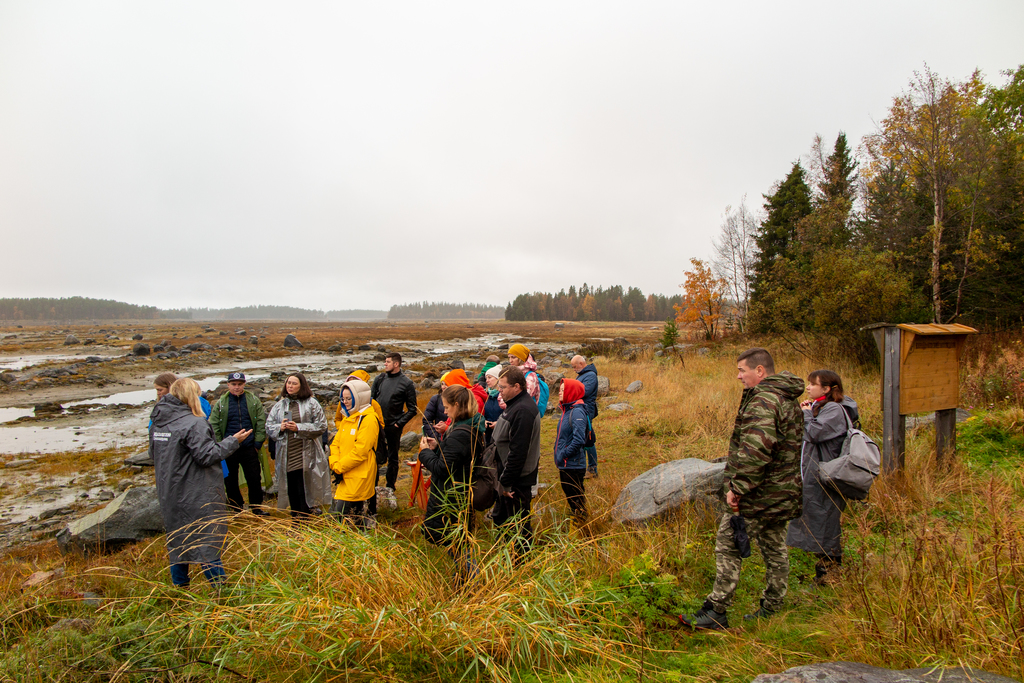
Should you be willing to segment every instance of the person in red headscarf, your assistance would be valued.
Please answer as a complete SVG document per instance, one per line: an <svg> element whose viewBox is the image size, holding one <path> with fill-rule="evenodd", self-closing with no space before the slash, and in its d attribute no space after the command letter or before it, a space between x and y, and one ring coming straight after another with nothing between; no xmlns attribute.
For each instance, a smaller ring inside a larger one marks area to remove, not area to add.
<svg viewBox="0 0 1024 683"><path fill-rule="evenodd" d="M554 462L559 471L560 482L573 516L573 523L578 527L585 523L588 515L585 496L584 481L587 464L586 454L584 450L589 426L589 421L584 402L585 387L580 381L572 379L561 380L559 388L559 400L561 415L557 430L554 448Z"/></svg>

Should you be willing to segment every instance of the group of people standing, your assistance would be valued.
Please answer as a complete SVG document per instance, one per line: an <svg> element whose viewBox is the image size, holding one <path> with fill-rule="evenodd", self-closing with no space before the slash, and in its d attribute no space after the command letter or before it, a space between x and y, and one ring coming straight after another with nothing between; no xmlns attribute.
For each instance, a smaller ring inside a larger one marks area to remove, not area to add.
<svg viewBox="0 0 1024 683"><path fill-rule="evenodd" d="M198 382L165 373L155 380L158 398L150 426L150 441L174 584L188 585L188 564L199 563L211 582L223 579L220 551L226 537L225 512L243 508L238 472L246 474L251 513L264 516L262 483L267 467L259 459L263 441L269 440L280 510L290 508L293 518L319 515L327 504L334 514L360 528L375 527L378 497L387 497L394 505L400 435L418 411L415 386L403 372L401 354L388 353L383 371L372 381L364 370L353 371L342 385L334 420L337 431L329 441L327 417L301 372L288 376L275 404L266 415L260 399L247 389L243 372L229 373L226 392L211 406L203 400ZM509 348L507 367L492 355L473 384L460 366L441 376L441 389L425 409L418 461L432 475L423 532L429 542L449 549L461 578L473 570L465 541L473 531L474 515L467 504L474 465L490 443L495 449L496 501L489 515L500 532L511 540L517 562L532 546L530 510L539 471L541 420L550 390L527 347L517 343ZM575 526L587 520L584 478L596 475L596 450L592 421L598 412L596 368L579 355L570 361L579 378L558 381L560 412L553 455ZM380 467L386 464L385 487L378 488Z"/></svg>
<svg viewBox="0 0 1024 683"><path fill-rule="evenodd" d="M829 370L817 370L809 374L806 384L790 372L776 373L773 357L763 348L750 348L737 359L737 377L744 389L730 442L724 485L726 502L731 510L720 517L715 544L716 574L712 590L697 613L680 615L681 622L699 629L728 629L728 612L739 580L743 551L737 537L737 527L744 529L749 540L757 543L765 563L765 586L758 609L744 617L753 620L771 616L780 609L788 590L789 564L788 546L799 548L817 556L816 581L825 582L842 562L841 517L846 501L837 491L823 485L817 474L819 466L840 456L848 430L860 421L856 403L845 394L840 376ZM805 390L809 398L798 402Z"/></svg>
<svg viewBox="0 0 1024 683"><path fill-rule="evenodd" d="M258 514L262 496L257 449L268 436L276 446L275 465L279 508L290 508L294 517L319 514L328 503L332 512L362 529L375 524L379 466L387 462L386 488L393 495L400 435L416 410L415 386L401 371L401 355L392 352L372 385L365 371L354 371L341 386L335 420L337 431L326 452L327 418L301 372L288 377L277 401L264 419L262 405L246 389L243 373L230 374L228 391L211 407L205 406L196 381L164 373L155 380L159 400L152 412L149 437L174 584L189 584L189 564L199 564L211 583L224 580L220 552L227 535L227 506L241 507L236 473L241 467L249 482L250 508ZM766 567L766 585L757 610L745 617L754 620L772 615L782 606L788 587L790 545L817 555L816 580L826 580L842 560L840 519L846 500L818 480L818 466L839 457L848 430L859 422L856 402L845 395L840 375L828 370L814 371L805 382L788 372L777 373L769 351L754 347L737 359L737 377L744 389L729 446L723 494L730 511L720 518L715 545L716 572L714 587L699 611L679 618L693 628L726 629L743 557L737 526L759 547ZM485 384L471 383L461 367L442 375L441 390L426 408L418 461L432 475L423 532L429 542L445 548L455 563L458 581L476 572L467 541L474 530L474 514L470 504L473 468L488 446L494 444L497 496L489 518L509 542L514 562L521 561L532 545L531 504L539 472L542 400L547 388L526 346L511 346L508 367L491 360L478 377ZM587 522L585 482L595 441L592 421L596 413L597 376L594 366L578 355L571 362L579 377L557 382L559 413L553 457L575 526Z"/></svg>

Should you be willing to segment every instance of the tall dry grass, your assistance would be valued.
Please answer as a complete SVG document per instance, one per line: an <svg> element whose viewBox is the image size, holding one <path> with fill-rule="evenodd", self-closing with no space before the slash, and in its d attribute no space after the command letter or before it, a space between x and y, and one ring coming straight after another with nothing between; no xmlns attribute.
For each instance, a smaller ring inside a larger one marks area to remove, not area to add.
<svg viewBox="0 0 1024 683"><path fill-rule="evenodd" d="M669 606L694 609L709 590L714 572L714 521L689 509L643 528L618 528L607 514L626 482L658 463L681 457L724 457L742 387L734 377L739 345L718 345L707 356L688 355L685 369L674 359L597 359L599 373L610 377L614 401L629 401L635 409L619 413L604 408L596 423L601 476L586 483L594 520L586 535L572 534L552 457L554 420L545 420L540 478L547 486L533 505L537 545L525 564L513 567L506 548L486 526L478 530L476 552L481 578L461 588L455 585L451 560L419 539L416 511L404 510L376 533L364 537L326 521L296 528L281 518L264 525L235 520L227 556L232 592L217 596L200 584L189 593L168 586L161 542L70 567L64 583L100 591L108 600L102 612L114 630L89 647L61 644L42 630L70 611L57 589L37 596L17 593L17 581L44 561L5 575L4 639L11 652L60 653L69 673L62 680L107 680L105 673L195 664L192 681L211 671L208 661L260 680L428 680L639 679L653 672L667 679L748 681L755 674L826 659L855 660L892 668L962 663L1021 678L1022 672L1024 481L1020 467L980 471L965 452L950 470L936 470L932 432L925 427L909 433L905 472L878 479L868 503L849 507L844 528L846 552L842 577L834 588L816 588L791 575L789 610L769 621L707 636L682 636L676 629ZM853 364L822 365L775 347L778 367L804 377L819 366L835 368L860 406L865 430L877 436L880 423L878 370ZM737 597L737 609L756 603L763 569L756 554L746 564ZM628 586L621 576L641 558L655 567L641 585ZM813 573L813 562L792 551L794 567ZM1020 431L1019 410L995 426ZM638 378L645 383L639 394L625 394L623 388ZM223 680L240 680L224 668Z"/></svg>
<svg viewBox="0 0 1024 683"><path fill-rule="evenodd" d="M617 594L594 587L582 570L586 558L599 552L593 541L575 535L550 536L522 565L514 566L506 543L477 544L474 554L480 574L462 585L453 580L450 560L391 531L363 535L329 518L298 526L283 520L234 528L225 562L234 569L223 595L202 588L186 593L141 574L131 595L110 605L112 611L131 609L133 602L164 601L168 608L147 626L146 637L188 653L191 658L219 662L248 677L278 680L411 678L421 674L433 680L510 680L527 672L545 672L593 661L629 670L636 666L635 645Z"/></svg>

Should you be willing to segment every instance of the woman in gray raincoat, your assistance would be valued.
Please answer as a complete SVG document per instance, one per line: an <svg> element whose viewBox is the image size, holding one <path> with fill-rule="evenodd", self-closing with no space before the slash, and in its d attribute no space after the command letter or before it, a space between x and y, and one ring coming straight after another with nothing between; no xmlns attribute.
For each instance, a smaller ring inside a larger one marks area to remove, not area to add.
<svg viewBox="0 0 1024 683"><path fill-rule="evenodd" d="M314 397L303 374L297 373L288 377L279 399L271 409L266 420L266 434L276 442L275 471L278 488L278 509L290 508L293 517L319 513L321 505L330 504L332 496L330 470L320 435L327 431L327 422L322 407Z"/></svg>
<svg viewBox="0 0 1024 683"><path fill-rule="evenodd" d="M819 583L823 582L829 570L840 565L842 560L841 533L841 517L847 501L834 489L823 487L818 475L820 463L831 461L840 456L849 426L859 420L857 403L845 396L841 379L838 374L829 370L817 370L809 374L806 390L809 398L801 403L804 414L804 437L801 456L801 469L803 484L803 512L801 517L791 522L787 534L787 544L818 556L815 581Z"/></svg>
<svg viewBox="0 0 1024 683"><path fill-rule="evenodd" d="M156 485L161 513L166 531L172 581L175 585L186 586L190 583L189 564L199 563L207 579L214 584L222 582L225 574L221 561L221 552L227 536L227 507L221 462L236 450L252 431L244 430L217 442L199 401L200 387L193 379L183 378L172 383L168 394L162 397L152 411L149 431L150 449L154 460Z"/></svg>

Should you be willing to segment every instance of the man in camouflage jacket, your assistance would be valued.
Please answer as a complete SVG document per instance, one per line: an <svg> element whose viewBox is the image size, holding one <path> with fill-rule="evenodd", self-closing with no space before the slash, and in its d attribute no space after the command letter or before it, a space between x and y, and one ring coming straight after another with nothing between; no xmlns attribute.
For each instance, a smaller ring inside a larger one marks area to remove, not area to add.
<svg viewBox="0 0 1024 683"><path fill-rule="evenodd" d="M765 617L780 609L787 591L789 568L788 552L785 542L788 522L802 514L802 487L800 471L800 455L803 436L803 415L797 401L804 389L803 380L787 372L775 374L773 357L764 349L756 348L742 353L737 361L738 377L745 387L730 443L724 486L726 501L732 511L723 515L719 525L715 546L716 574L714 586L701 610L694 615L681 617L684 622L697 628L719 629L728 627L726 613L731 604L739 578L742 559L735 540L733 515L743 516L749 540L757 542L766 566L766 585L759 609L747 618Z"/></svg>

